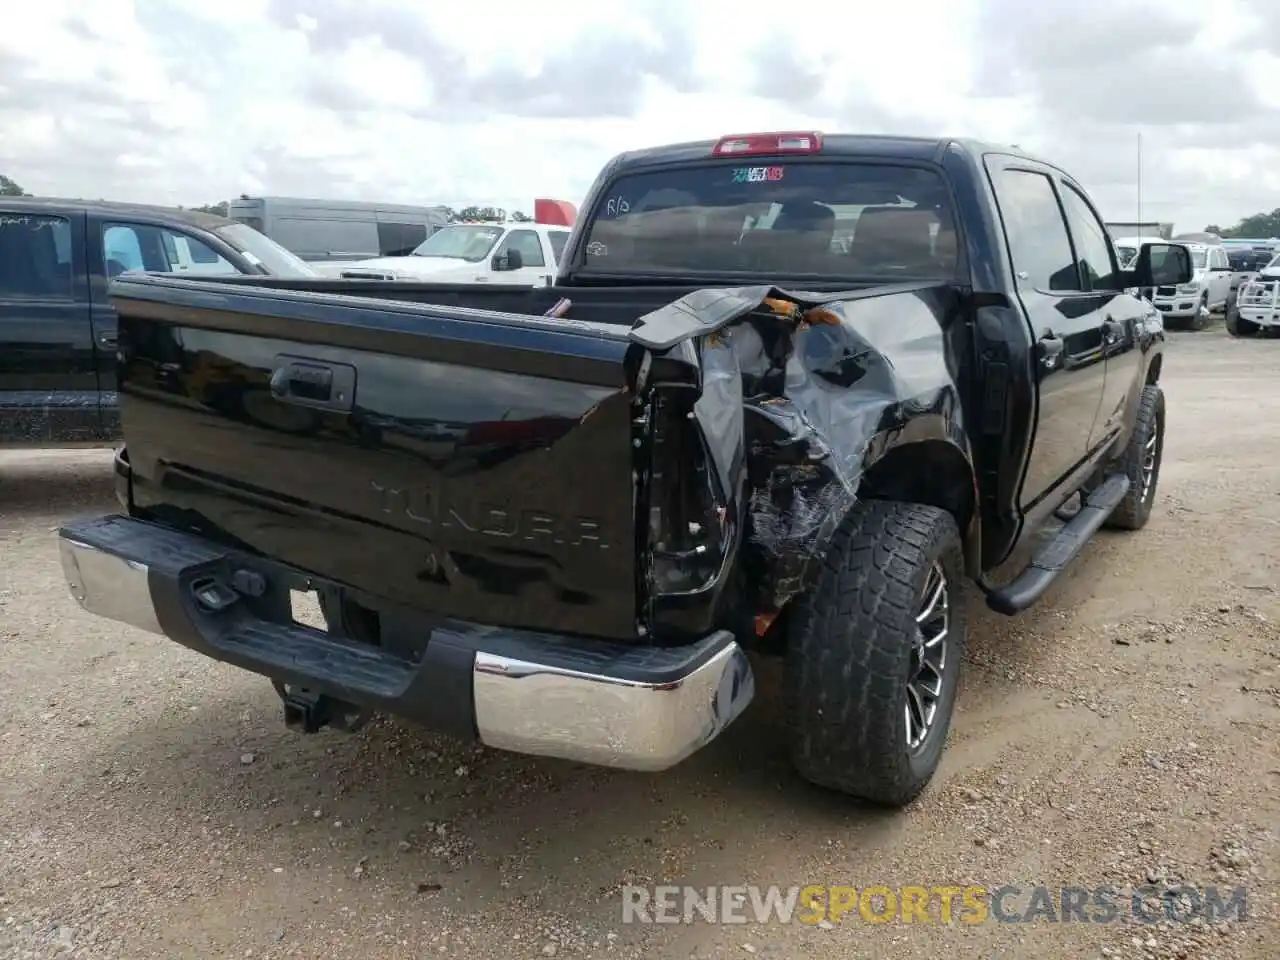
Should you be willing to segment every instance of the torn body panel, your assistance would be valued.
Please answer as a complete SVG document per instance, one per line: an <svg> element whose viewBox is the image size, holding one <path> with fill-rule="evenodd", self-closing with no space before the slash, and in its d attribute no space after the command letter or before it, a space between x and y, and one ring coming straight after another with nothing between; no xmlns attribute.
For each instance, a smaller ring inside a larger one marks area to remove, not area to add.
<svg viewBox="0 0 1280 960"><path fill-rule="evenodd" d="M743 563L750 603L756 613L775 611L804 589L811 567L863 491L863 480L893 449L928 441L949 444L971 465L971 457L963 426L957 355L968 343L955 290L948 285L906 284L828 294L812 294L767 287L699 290L641 318L630 334L632 341L653 352L655 368L674 351L694 345L701 362L701 394L691 410L706 442L725 510L733 512L745 533ZM931 480L921 476L913 484L917 490ZM914 470L928 461L913 457ZM951 475L939 470L938 482Z"/></svg>

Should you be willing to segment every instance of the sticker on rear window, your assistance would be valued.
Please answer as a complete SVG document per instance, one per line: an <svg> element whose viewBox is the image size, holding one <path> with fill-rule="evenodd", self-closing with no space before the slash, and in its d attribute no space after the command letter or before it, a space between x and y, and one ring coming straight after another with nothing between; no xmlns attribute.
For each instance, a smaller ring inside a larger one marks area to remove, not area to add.
<svg viewBox="0 0 1280 960"><path fill-rule="evenodd" d="M757 167L737 168L733 170L732 183L778 182L784 178L785 168L780 166L771 166L769 167Z"/></svg>
<svg viewBox="0 0 1280 960"><path fill-rule="evenodd" d="M614 217L627 214L630 210L630 205L628 200L621 196L616 196L609 199L604 207L604 217Z"/></svg>

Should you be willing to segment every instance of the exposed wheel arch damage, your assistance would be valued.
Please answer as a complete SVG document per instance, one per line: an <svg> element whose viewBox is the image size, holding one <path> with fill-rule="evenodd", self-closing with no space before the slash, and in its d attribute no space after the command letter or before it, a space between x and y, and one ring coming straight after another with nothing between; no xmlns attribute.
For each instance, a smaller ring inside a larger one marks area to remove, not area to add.
<svg viewBox="0 0 1280 960"><path fill-rule="evenodd" d="M859 499L889 500L935 506L945 510L953 516L961 533L968 573L972 574L980 569L979 549L981 542L973 468L967 454L953 442L943 439L927 439L901 444L888 449L883 456L866 467L858 491Z"/></svg>
<svg viewBox="0 0 1280 960"><path fill-rule="evenodd" d="M942 507L955 515L970 553L976 544L974 474L962 419L959 389L952 374L958 337L964 337L956 291L946 285L917 283L825 294L791 292L769 287L700 290L643 317L630 332L633 343L650 351L653 371L671 362L684 362L698 371L699 398L693 407L729 509L742 523L746 599L759 617L776 613L807 588L836 531L859 498L896 499Z"/></svg>

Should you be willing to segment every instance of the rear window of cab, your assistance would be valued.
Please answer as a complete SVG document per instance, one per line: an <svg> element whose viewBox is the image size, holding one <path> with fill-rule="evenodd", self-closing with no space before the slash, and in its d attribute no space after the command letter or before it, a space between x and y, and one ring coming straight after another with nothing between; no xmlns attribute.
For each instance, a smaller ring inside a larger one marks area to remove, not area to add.
<svg viewBox="0 0 1280 960"><path fill-rule="evenodd" d="M585 237L583 269L590 271L683 273L754 272L877 280L953 278L957 265L957 240L949 190L941 175L932 169L887 163L802 161L753 157L695 167L641 172L618 178L600 202Z"/></svg>

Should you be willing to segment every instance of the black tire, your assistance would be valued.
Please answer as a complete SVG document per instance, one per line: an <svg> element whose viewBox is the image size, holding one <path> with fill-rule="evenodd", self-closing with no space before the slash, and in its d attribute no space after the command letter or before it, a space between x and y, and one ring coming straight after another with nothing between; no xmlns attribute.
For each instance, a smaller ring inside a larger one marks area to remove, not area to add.
<svg viewBox="0 0 1280 960"><path fill-rule="evenodd" d="M1207 327L1209 318L1208 297L1207 293L1202 296L1195 312L1188 322L1189 328L1195 331L1199 331L1203 330Z"/></svg>
<svg viewBox="0 0 1280 960"><path fill-rule="evenodd" d="M835 535L811 590L799 600L788 631L785 689L793 766L808 781L887 807L905 807L923 791L937 770L950 726L965 638L962 547L957 523L949 513L933 506L889 501L859 502ZM917 612L931 577L939 567L945 580L949 617L932 724L915 750L908 743L908 685L917 657Z"/></svg>
<svg viewBox="0 0 1280 960"><path fill-rule="evenodd" d="M1240 318L1238 309L1233 302L1228 308L1225 317L1225 326L1228 334L1233 337L1249 336L1258 333L1258 326Z"/></svg>
<svg viewBox="0 0 1280 960"><path fill-rule="evenodd" d="M1146 525L1154 503L1162 460L1165 431L1165 401L1162 389L1158 385L1152 384L1144 387L1140 397L1134 429L1127 448L1116 464L1119 470L1127 475L1130 481L1130 488L1125 497L1105 522L1105 526L1115 529L1138 530ZM1148 454L1153 457L1150 470L1150 483L1146 483L1147 473L1146 465Z"/></svg>

